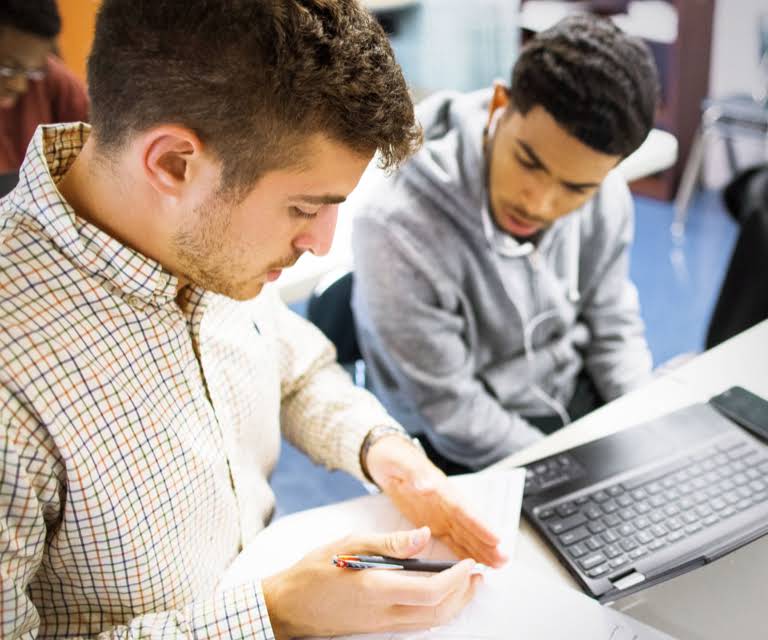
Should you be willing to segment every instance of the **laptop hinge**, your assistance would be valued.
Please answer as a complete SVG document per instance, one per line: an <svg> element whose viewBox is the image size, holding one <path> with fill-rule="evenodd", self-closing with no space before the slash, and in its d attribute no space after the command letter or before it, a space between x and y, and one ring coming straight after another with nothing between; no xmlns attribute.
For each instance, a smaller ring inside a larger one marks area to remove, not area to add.
<svg viewBox="0 0 768 640"><path fill-rule="evenodd" d="M612 584L618 589L621 590L627 589L641 583L646 579L645 575L633 569L631 572L615 579L611 579Z"/></svg>

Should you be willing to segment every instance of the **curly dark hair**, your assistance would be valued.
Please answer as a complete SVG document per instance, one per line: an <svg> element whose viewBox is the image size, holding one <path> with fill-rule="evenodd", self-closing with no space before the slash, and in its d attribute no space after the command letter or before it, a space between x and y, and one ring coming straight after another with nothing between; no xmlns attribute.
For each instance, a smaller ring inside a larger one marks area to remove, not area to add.
<svg viewBox="0 0 768 640"><path fill-rule="evenodd" d="M61 28L61 18L55 0L0 0L0 26L6 25L25 32L44 38L54 38L59 35Z"/></svg>
<svg viewBox="0 0 768 640"><path fill-rule="evenodd" d="M301 161L296 152L308 135L322 133L354 150L371 153L378 150L382 168L396 167L414 152L422 139L407 87L384 32L371 15L354 0L209 0L203 2L184 0L104 0L98 15L93 49L87 64L93 131L100 152L118 149L131 135L163 123L176 123L190 128L217 153L223 164L223 188L248 188L266 171L291 166Z"/></svg>
<svg viewBox="0 0 768 640"><path fill-rule="evenodd" d="M512 72L510 96L513 107L524 114L537 105L541 106L569 133L588 146L600 152L625 157L638 148L652 128L658 96L658 79L656 67L650 50L642 40L625 34L609 20L589 15L576 15L564 19L553 27L538 34L522 50Z"/></svg>

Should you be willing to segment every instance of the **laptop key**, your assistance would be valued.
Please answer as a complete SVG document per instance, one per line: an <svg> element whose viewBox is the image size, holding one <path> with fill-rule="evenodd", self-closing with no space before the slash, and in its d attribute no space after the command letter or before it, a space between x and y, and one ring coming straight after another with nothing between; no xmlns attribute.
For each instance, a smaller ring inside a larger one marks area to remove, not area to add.
<svg viewBox="0 0 768 640"><path fill-rule="evenodd" d="M671 533L667 536L666 541L670 543L673 543L685 537L685 533L681 530L676 530Z"/></svg>
<svg viewBox="0 0 768 640"><path fill-rule="evenodd" d="M620 495L624 492L623 488L619 485L615 485L607 489L608 494L613 497L616 497Z"/></svg>
<svg viewBox="0 0 768 640"><path fill-rule="evenodd" d="M671 530L671 531L675 531L680 529L684 526L682 521L678 518L675 517L667 519L666 524L667 528Z"/></svg>
<svg viewBox="0 0 768 640"><path fill-rule="evenodd" d="M638 547L638 548L631 551L628 554L631 559L637 559L647 554L649 552L643 547Z"/></svg>
<svg viewBox="0 0 768 640"><path fill-rule="evenodd" d="M618 531L619 535L625 538L633 534L635 530L633 526L629 523L625 523L618 527Z"/></svg>
<svg viewBox="0 0 768 640"><path fill-rule="evenodd" d="M576 543L567 548L568 553L574 558L577 559L587 553L586 547L580 543Z"/></svg>
<svg viewBox="0 0 768 640"><path fill-rule="evenodd" d="M667 503L663 496L659 495L652 495L648 502L654 508L658 508Z"/></svg>
<svg viewBox="0 0 768 640"><path fill-rule="evenodd" d="M565 518L576 513L578 509L577 509L576 505L569 501L558 505L555 509L556 512L560 517Z"/></svg>
<svg viewBox="0 0 768 640"><path fill-rule="evenodd" d="M588 549L592 551L596 551L602 548L603 544L594 536L587 539L585 543Z"/></svg>
<svg viewBox="0 0 768 640"><path fill-rule="evenodd" d="M732 506L727 506L727 507L720 511L719 514L722 518L727 518L731 516L736 513L736 509Z"/></svg>
<svg viewBox="0 0 768 640"><path fill-rule="evenodd" d="M614 558L622 554L622 550L618 547L620 546L613 544L611 544L604 547L603 550L604 554L610 559Z"/></svg>
<svg viewBox="0 0 768 640"><path fill-rule="evenodd" d="M653 508L646 502L638 502L634 507L636 512L641 515L649 512Z"/></svg>
<svg viewBox="0 0 768 640"><path fill-rule="evenodd" d="M548 525L549 529L555 534L558 535L575 528L587 522L587 518L581 513L577 513L564 519L551 521Z"/></svg>
<svg viewBox="0 0 768 640"><path fill-rule="evenodd" d="M649 531L640 531L636 536L637 541L642 544L648 544L653 541L654 537Z"/></svg>
<svg viewBox="0 0 768 640"><path fill-rule="evenodd" d="M727 506L726 502L721 498L719 497L712 500L711 504L712 508L713 508L719 511L725 508Z"/></svg>
<svg viewBox="0 0 768 640"><path fill-rule="evenodd" d="M619 539L619 537L614 531L609 529L604 532L601 537L606 543L611 544L617 542Z"/></svg>
<svg viewBox="0 0 768 640"><path fill-rule="evenodd" d="M686 534L691 535L699 531L703 528L701 523L697 522L694 523L687 526L686 526L684 530Z"/></svg>
<svg viewBox="0 0 768 640"><path fill-rule="evenodd" d="M606 526L600 521L589 522L587 526L588 530L593 534L598 534L606 530Z"/></svg>
<svg viewBox="0 0 768 640"><path fill-rule="evenodd" d="M651 551L655 551L659 549L664 546L666 544L665 540L661 539L656 539L648 545L648 549Z"/></svg>
<svg viewBox="0 0 768 640"><path fill-rule="evenodd" d="M627 521L633 520L638 514L631 508L626 508L619 511L618 513L622 520Z"/></svg>
<svg viewBox="0 0 768 640"><path fill-rule="evenodd" d="M616 512L619 508L618 504L615 500L611 499L601 504L601 508L604 513L609 514Z"/></svg>
<svg viewBox="0 0 768 640"><path fill-rule="evenodd" d="M712 514L702 520L702 524L705 526L710 526L718 522L719 520L718 516L714 514Z"/></svg>
<svg viewBox="0 0 768 640"><path fill-rule="evenodd" d="M597 578L605 574L609 571L610 567L609 567L608 563L605 563L588 571L587 574L590 578Z"/></svg>
<svg viewBox="0 0 768 640"><path fill-rule="evenodd" d="M650 495L655 495L665 490L659 481L655 481L650 483L645 487Z"/></svg>
<svg viewBox="0 0 768 640"><path fill-rule="evenodd" d="M603 514L600 508L594 505L590 505L583 510L584 515L590 520L594 520L601 517Z"/></svg>
<svg viewBox="0 0 768 640"><path fill-rule="evenodd" d="M623 550L628 552L634 549L639 545L630 538L628 538L621 541L620 545Z"/></svg>
<svg viewBox="0 0 768 640"><path fill-rule="evenodd" d="M559 536L559 541L565 546L570 546L570 545L585 539L591 535L584 525L577 528L566 532Z"/></svg>
<svg viewBox="0 0 768 640"><path fill-rule="evenodd" d="M579 563L584 570L588 570L605 563L607 559L605 555L601 552L597 552L591 554L584 558L579 561Z"/></svg>
<svg viewBox="0 0 768 640"><path fill-rule="evenodd" d="M617 504L621 507L625 508L631 506L634 502L630 495L625 494L620 496L616 499Z"/></svg>
<svg viewBox="0 0 768 640"><path fill-rule="evenodd" d="M592 497L593 500L598 503L602 503L606 501L610 498L609 494L604 490L600 490L593 494Z"/></svg>
<svg viewBox="0 0 768 640"><path fill-rule="evenodd" d="M610 514L603 518L604 524L609 527L614 527L618 525L622 522L618 515L614 514Z"/></svg>

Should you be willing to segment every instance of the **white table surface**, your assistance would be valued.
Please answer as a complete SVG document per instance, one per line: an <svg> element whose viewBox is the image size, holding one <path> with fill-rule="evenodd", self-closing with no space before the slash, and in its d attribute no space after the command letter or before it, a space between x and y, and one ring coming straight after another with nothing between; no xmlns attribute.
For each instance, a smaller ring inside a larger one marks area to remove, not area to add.
<svg viewBox="0 0 768 640"><path fill-rule="evenodd" d="M502 467L524 465L533 461L630 427L691 404L704 401L732 386L738 385L768 399L768 319L753 328L700 355L674 371L652 381L645 386L610 403L522 451L497 464ZM516 551L516 560L535 570L561 580L576 588L575 582L559 563L544 542L526 521L522 520Z"/></svg>

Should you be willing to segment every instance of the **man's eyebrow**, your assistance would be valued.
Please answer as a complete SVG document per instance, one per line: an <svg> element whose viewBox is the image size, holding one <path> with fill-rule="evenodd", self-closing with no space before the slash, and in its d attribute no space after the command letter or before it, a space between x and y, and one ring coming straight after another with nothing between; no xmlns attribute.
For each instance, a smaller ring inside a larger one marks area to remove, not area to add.
<svg viewBox="0 0 768 640"><path fill-rule="evenodd" d="M586 190L592 188L598 187L599 183L595 182L575 183L576 182L562 181L561 179L561 183L565 186L570 189L577 190Z"/></svg>
<svg viewBox="0 0 768 640"><path fill-rule="evenodd" d="M320 196L314 195L296 195L291 197L292 200L299 201L311 204L316 204L320 205L329 204L339 204L346 201L346 197L344 196L332 194L325 194Z"/></svg>
<svg viewBox="0 0 768 640"><path fill-rule="evenodd" d="M550 173L549 169L545 165L534 151L528 144L521 139L517 138L516 140L522 149L524 150L532 164L536 164L536 168L543 170L547 173Z"/></svg>
<svg viewBox="0 0 768 640"><path fill-rule="evenodd" d="M551 172L528 144L517 138L518 143L528 156L531 163L536 165L537 168L551 174ZM586 190L592 188L598 187L600 183L594 182L583 182L583 183L560 180L561 184L570 189L577 190Z"/></svg>

